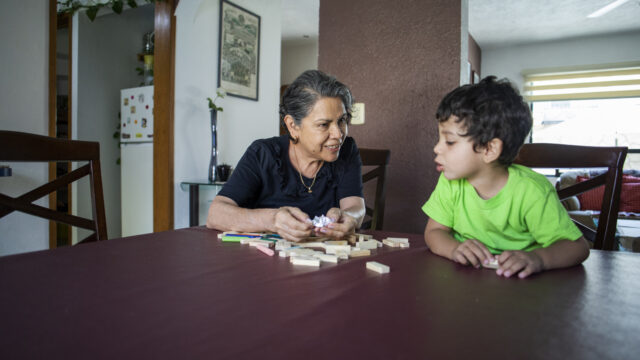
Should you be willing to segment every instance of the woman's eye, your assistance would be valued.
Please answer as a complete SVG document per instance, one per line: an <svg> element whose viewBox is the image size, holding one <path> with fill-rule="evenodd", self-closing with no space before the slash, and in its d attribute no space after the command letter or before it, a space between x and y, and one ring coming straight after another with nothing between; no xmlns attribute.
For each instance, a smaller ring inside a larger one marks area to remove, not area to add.
<svg viewBox="0 0 640 360"><path fill-rule="evenodd" d="M446 141L445 143L450 146L454 144L456 142L450 141Z"/></svg>

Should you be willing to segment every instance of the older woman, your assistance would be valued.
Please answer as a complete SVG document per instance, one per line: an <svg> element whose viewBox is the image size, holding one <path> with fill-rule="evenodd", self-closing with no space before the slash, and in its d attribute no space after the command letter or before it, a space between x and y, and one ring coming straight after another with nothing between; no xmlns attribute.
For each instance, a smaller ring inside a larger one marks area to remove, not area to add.
<svg viewBox="0 0 640 360"><path fill-rule="evenodd" d="M361 175L361 160L354 140L347 136L351 116L352 98L350 90L334 78L316 70L308 70L301 75L285 90L280 107L280 117L289 135L254 141L241 159L231 177L211 203L207 220L207 227L226 230L261 232L265 231L276 232L289 241L299 241L313 234L341 238L354 231L361 225L365 212ZM325 215L335 222L316 230L309 217Z"/></svg>

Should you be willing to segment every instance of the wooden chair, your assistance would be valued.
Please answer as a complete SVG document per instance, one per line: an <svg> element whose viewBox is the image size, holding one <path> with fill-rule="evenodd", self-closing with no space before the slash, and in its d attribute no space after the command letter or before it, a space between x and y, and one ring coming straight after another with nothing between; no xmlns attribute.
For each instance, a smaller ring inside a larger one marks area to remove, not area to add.
<svg viewBox="0 0 640 360"><path fill-rule="evenodd" d="M594 249L615 250L615 237L622 183L622 171L627 152L627 147L598 147L555 144L535 143L533 144L525 144L521 149L515 162L532 168L608 168L606 173L558 190L558 195L561 200L580 194L600 186L604 185L604 196L596 230L576 222L587 238L593 239Z"/></svg>
<svg viewBox="0 0 640 360"><path fill-rule="evenodd" d="M382 149L363 149L359 149L363 167L366 166L376 166L375 168L362 175L362 180L363 184L369 181L376 179L376 189L373 207L366 206L366 215L368 216L362 224L361 229L381 230L383 226L385 201L386 181L386 168L389 163L390 155L390 150Z"/></svg>
<svg viewBox="0 0 640 360"><path fill-rule="evenodd" d="M95 232L80 242L103 240L107 240L107 234L100 166L99 143L95 142L65 140L39 135L9 131L0 131L0 161L25 162L89 161L87 164L16 198L0 193L0 219L14 211L18 211L58 222L94 231ZM72 215L33 204L33 202L83 177L89 175L91 192L93 220Z"/></svg>

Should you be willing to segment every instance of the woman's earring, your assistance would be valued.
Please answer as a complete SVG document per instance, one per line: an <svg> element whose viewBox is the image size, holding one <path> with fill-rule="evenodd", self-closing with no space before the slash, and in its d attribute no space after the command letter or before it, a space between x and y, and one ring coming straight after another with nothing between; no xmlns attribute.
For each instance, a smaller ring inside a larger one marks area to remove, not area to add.
<svg viewBox="0 0 640 360"><path fill-rule="evenodd" d="M294 137L293 143L296 144L298 143L299 139L297 136L295 139Z"/></svg>

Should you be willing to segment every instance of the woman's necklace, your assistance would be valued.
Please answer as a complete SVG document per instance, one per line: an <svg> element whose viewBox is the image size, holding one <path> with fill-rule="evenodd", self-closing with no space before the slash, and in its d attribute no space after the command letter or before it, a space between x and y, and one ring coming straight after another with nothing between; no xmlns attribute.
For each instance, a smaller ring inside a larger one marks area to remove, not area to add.
<svg viewBox="0 0 640 360"><path fill-rule="evenodd" d="M307 189L308 193L312 193L312 188L315 183L317 175L320 169L323 165L324 161L321 161L321 163L315 173L312 182L309 186L306 185L303 179L301 172L301 168L298 160L297 153L295 146L293 147L294 151L294 154L296 159L296 163L298 167L298 171L300 179L301 182L306 189Z"/></svg>

